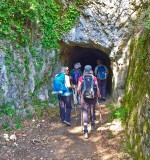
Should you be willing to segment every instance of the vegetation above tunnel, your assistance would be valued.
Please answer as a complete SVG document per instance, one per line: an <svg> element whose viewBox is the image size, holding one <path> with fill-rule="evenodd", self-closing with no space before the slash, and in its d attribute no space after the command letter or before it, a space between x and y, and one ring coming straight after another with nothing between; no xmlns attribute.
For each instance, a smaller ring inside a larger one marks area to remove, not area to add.
<svg viewBox="0 0 150 160"><path fill-rule="evenodd" d="M72 28L76 21L77 17L79 17L79 13L77 9L77 7L78 1L72 2L71 1L68 7L61 5L61 1L49 0L44 1L40 0L2 0L0 7L1 12L0 17L1 20L0 25L0 32L1 32L0 36L2 39L6 39L14 43L16 47L25 46L28 44L35 42L38 38L40 44L42 43L43 46L50 49L54 49L58 48L58 41L63 33L66 32Z"/></svg>

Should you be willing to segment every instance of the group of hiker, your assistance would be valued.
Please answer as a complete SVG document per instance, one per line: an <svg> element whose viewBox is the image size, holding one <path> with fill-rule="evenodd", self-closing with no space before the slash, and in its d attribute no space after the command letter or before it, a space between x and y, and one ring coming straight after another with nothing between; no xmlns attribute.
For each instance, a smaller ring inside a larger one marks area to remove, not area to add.
<svg viewBox="0 0 150 160"><path fill-rule="evenodd" d="M72 101L73 99L73 106L76 107L81 104L82 124L83 124L84 136L87 140L88 136L88 125L89 121L88 114L88 110L90 110L90 114L91 130L93 131L95 128L95 123L96 117L95 112L95 108L97 100L102 101L106 101L106 85L108 73L108 69L107 68L100 59L98 60L97 61L97 65L95 68L94 73L91 65L88 65L84 66L84 70L82 74L81 68L81 64L79 62L74 64L74 68L70 71L68 67L63 67L61 68L61 72L54 77L53 90L53 92L57 93L58 95L61 122L69 126L71 125L71 119Z"/></svg>

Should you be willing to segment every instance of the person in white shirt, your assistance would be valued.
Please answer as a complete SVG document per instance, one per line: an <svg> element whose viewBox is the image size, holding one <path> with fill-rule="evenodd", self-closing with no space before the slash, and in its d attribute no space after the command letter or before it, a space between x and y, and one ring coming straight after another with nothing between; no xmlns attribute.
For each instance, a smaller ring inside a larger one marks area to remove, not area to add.
<svg viewBox="0 0 150 160"><path fill-rule="evenodd" d="M71 108L72 110L71 101L71 96L72 92L69 90L75 86L71 86L70 81L70 77L68 76L69 70L69 68L67 67L62 67L61 72L61 73L65 74L65 85L67 89L66 91L61 94L58 94L59 105L60 109L60 116L62 123L64 123L68 126L72 125L71 124L70 121L71 123Z"/></svg>

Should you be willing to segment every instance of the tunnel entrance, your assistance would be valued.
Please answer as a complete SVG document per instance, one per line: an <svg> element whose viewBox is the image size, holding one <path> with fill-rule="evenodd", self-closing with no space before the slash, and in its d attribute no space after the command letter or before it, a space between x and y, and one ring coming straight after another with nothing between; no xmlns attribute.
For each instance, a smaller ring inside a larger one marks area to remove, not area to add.
<svg viewBox="0 0 150 160"><path fill-rule="evenodd" d="M101 59L106 67L108 68L109 72L108 78L107 81L107 95L111 95L112 89L112 71L110 65L111 67L111 62L109 56L104 52L100 50L91 48L86 48L78 46L72 46L74 47L68 46L64 46L64 44L62 48L61 46L61 53L60 60L63 66L69 66L70 69L74 68L74 64L77 62L80 62L82 66L81 69L83 72L85 64L86 65L91 65L94 72L95 66L96 68L97 62L96 64L97 59Z"/></svg>

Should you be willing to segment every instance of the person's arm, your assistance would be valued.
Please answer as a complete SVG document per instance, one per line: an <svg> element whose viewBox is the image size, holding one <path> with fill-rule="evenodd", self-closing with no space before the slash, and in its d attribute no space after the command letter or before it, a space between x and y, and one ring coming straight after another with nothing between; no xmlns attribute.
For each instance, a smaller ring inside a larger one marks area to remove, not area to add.
<svg viewBox="0 0 150 160"><path fill-rule="evenodd" d="M82 72L79 68L80 76L82 76Z"/></svg>
<svg viewBox="0 0 150 160"><path fill-rule="evenodd" d="M100 97L101 96L100 91L98 86L98 82L96 77L94 77L94 81L97 88L97 96Z"/></svg>
<svg viewBox="0 0 150 160"><path fill-rule="evenodd" d="M69 73L70 80L72 78L73 70L73 68Z"/></svg>
<svg viewBox="0 0 150 160"><path fill-rule="evenodd" d="M104 66L106 70L106 73L109 74L108 68L105 66Z"/></svg>
<svg viewBox="0 0 150 160"><path fill-rule="evenodd" d="M78 94L81 95L81 88L82 80L82 76L81 76L78 81L78 85L77 90Z"/></svg>
<svg viewBox="0 0 150 160"><path fill-rule="evenodd" d="M71 85L70 82L70 77L67 75L65 75L65 84L67 88L74 88L74 85Z"/></svg>
<svg viewBox="0 0 150 160"><path fill-rule="evenodd" d="M97 76L98 65L97 67L96 65L94 72L95 76Z"/></svg>

